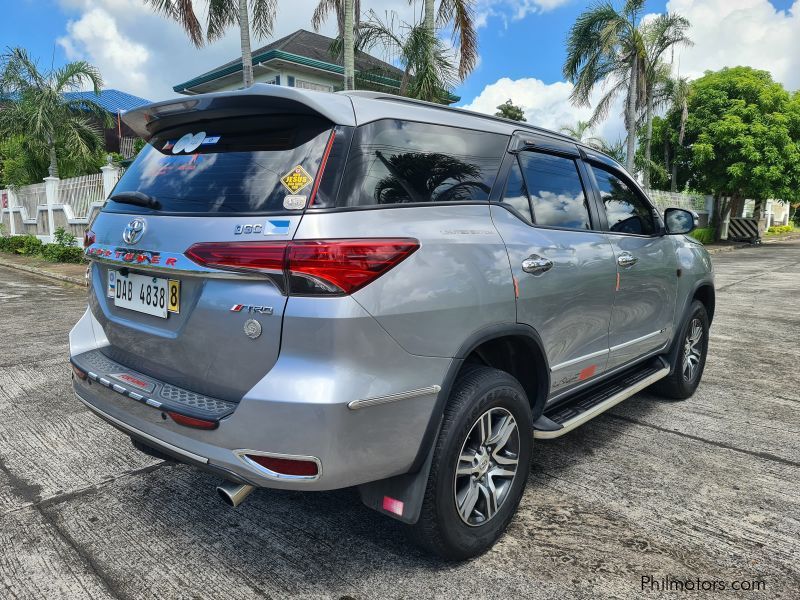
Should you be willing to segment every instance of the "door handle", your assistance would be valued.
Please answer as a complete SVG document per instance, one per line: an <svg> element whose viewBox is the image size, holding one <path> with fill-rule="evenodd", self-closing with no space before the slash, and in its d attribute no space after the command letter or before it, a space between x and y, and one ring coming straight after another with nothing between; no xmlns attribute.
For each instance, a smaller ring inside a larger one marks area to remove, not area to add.
<svg viewBox="0 0 800 600"><path fill-rule="evenodd" d="M522 270L527 273L535 275L539 275L548 271L553 267L554 263L549 259L534 254L522 261Z"/></svg>
<svg viewBox="0 0 800 600"><path fill-rule="evenodd" d="M623 252L618 256L617 261L619 266L624 267L630 267L634 265L639 259L628 252Z"/></svg>

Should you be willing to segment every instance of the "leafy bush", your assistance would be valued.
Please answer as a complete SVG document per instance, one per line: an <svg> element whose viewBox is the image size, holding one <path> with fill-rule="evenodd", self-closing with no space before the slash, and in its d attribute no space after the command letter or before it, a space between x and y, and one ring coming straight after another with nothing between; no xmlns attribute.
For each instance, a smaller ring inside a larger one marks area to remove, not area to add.
<svg viewBox="0 0 800 600"><path fill-rule="evenodd" d="M690 234L693 238L705 245L713 242L715 238L715 227L706 227L704 228L700 228L693 231Z"/></svg>
<svg viewBox="0 0 800 600"><path fill-rule="evenodd" d="M4 237L0 235L0 252L14 253L29 256L39 256L50 262L75 263L80 263L84 261L84 252L82 247L74 245L76 240L75 236L67 232L63 228L59 228L54 234L56 242L51 244L43 244L37 237L32 235Z"/></svg>
<svg viewBox="0 0 800 600"><path fill-rule="evenodd" d="M791 224L783 226L772 226L767 230L767 234L772 235L776 235L785 233L789 233L793 232L795 227Z"/></svg>
<svg viewBox="0 0 800 600"><path fill-rule="evenodd" d="M22 237L22 242L20 247L15 251L19 254L30 256L40 255L43 244L35 235L27 235Z"/></svg>
<svg viewBox="0 0 800 600"><path fill-rule="evenodd" d="M60 227L55 230L54 235L55 243L61 246L74 246L76 241L76 236L66 231L65 231L63 227Z"/></svg>
<svg viewBox="0 0 800 600"><path fill-rule="evenodd" d="M51 262L72 263L82 263L84 258L84 253L82 248L75 246L68 246L55 243L53 244L47 244L42 247L41 254L44 259Z"/></svg>

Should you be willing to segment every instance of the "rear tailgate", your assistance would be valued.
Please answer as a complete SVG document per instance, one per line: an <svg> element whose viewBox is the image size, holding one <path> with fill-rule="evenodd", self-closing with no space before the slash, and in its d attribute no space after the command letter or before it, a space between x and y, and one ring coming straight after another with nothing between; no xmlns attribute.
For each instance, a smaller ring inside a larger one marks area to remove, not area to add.
<svg viewBox="0 0 800 600"><path fill-rule="evenodd" d="M286 302L282 272L249 272L205 267L189 259L185 253L197 243L277 242L293 238L305 207L315 193L323 195L335 189L336 168L320 187L321 166L335 139L336 123L310 105L305 96L277 89L274 94L220 94L145 107L126 117L126 122L150 141L119 181L109 201L92 226L93 242L86 252L92 260L90 306L110 344L100 350L111 359L139 373L209 396L236 402L272 368L280 351L282 320ZM335 106L349 100L334 96L328 104Z"/></svg>

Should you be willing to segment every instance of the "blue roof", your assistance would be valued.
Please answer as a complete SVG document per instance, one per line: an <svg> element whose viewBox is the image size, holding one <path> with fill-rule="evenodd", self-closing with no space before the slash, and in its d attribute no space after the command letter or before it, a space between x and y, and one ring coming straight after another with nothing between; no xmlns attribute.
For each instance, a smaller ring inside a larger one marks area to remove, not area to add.
<svg viewBox="0 0 800 600"><path fill-rule="evenodd" d="M90 91L74 92L67 92L62 95L69 100L78 100L85 99L93 101L98 104L110 113L115 114L120 111L125 112L151 103L151 101L131 94L114 89L105 89L101 91L99 97Z"/></svg>

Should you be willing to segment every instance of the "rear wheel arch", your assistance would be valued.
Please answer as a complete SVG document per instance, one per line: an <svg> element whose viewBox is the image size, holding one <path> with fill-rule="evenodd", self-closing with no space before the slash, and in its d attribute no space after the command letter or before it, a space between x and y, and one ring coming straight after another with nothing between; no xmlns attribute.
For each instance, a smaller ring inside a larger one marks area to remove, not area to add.
<svg viewBox="0 0 800 600"><path fill-rule="evenodd" d="M443 414L455 382L460 374L471 365L486 365L509 373L519 380L530 402L534 421L541 414L550 388L549 367L541 340L538 334L532 327L517 323L503 323L485 328L475 332L464 341L452 362L446 374L437 397L436 403L416 457L409 471L411 473L417 472L423 465L440 430ZM503 352L497 349L507 344L516 359L513 363L498 361Z"/></svg>

